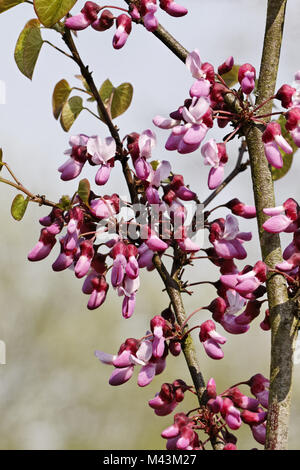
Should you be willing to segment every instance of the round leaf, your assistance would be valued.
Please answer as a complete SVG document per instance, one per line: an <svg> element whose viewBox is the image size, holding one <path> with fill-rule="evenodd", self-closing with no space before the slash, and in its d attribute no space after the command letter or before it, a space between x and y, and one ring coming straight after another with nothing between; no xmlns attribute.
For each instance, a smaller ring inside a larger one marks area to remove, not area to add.
<svg viewBox="0 0 300 470"><path fill-rule="evenodd" d="M110 114L112 98L113 93L115 89L109 79L108 79L103 82L99 91L100 96L105 106L108 110L109 114ZM103 120L103 116L99 107L98 108L99 117Z"/></svg>
<svg viewBox="0 0 300 470"><path fill-rule="evenodd" d="M232 87L238 82L238 73L240 66L241 65L234 65L230 71L222 75L222 78L230 89Z"/></svg>
<svg viewBox="0 0 300 470"><path fill-rule="evenodd" d="M19 4L24 2L24 0L0 0L0 13L2 13L7 10Z"/></svg>
<svg viewBox="0 0 300 470"><path fill-rule="evenodd" d="M32 19L26 24L19 37L16 45L14 54L15 60L19 69L24 75L30 79L32 79L33 73L38 56L43 43L40 31L40 22L36 19Z"/></svg>
<svg viewBox="0 0 300 470"><path fill-rule="evenodd" d="M35 11L40 21L43 25L47 27L51 27L66 15L71 9L75 4L77 0L34 0L34 5Z"/></svg>
<svg viewBox="0 0 300 470"><path fill-rule="evenodd" d="M124 113L129 107L131 103L133 94L133 88L131 84L129 83L123 83L114 90L114 92L111 107L111 115L112 119Z"/></svg>
<svg viewBox="0 0 300 470"><path fill-rule="evenodd" d="M60 120L61 125L63 129L67 132L68 132L76 119L82 110L83 108L83 101L81 97L75 96L71 98L64 104L64 105L62 109Z"/></svg>
<svg viewBox="0 0 300 470"><path fill-rule="evenodd" d="M11 213L13 218L18 221L22 220L23 217L27 208L29 200L27 197L25 200L22 194L17 194L12 203L11 209Z"/></svg>
<svg viewBox="0 0 300 470"><path fill-rule="evenodd" d="M52 99L53 114L56 120L57 119L58 119L61 113L62 109L68 98L70 94L71 90L71 89L68 83L65 79L63 79L57 83L54 89Z"/></svg>
<svg viewBox="0 0 300 470"><path fill-rule="evenodd" d="M88 180L86 179L84 179L79 182L78 191L78 195L84 204L88 205L89 204L90 188L90 184Z"/></svg>

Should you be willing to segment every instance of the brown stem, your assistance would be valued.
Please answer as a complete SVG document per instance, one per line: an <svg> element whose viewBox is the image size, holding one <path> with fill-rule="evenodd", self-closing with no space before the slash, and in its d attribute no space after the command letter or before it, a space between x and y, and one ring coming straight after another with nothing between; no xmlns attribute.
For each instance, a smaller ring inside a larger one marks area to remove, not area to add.
<svg viewBox="0 0 300 470"><path fill-rule="evenodd" d="M289 300L285 278L279 274L272 274L268 276L267 286L272 334L271 345L270 393L267 432L266 449L286 449L288 441L288 426L290 412L294 346L297 334L296 302ZM264 153L262 138L263 127L259 125L252 125L245 129L251 164L251 168L262 256L267 265L272 268L282 260L282 256L279 235L265 232L262 227L266 217L263 212L264 207L272 207L276 205L272 177L270 169ZM262 108L264 114L272 113L272 101L267 101L269 97L274 95L278 68L287 0L268 0L266 27L257 93L256 105L264 104Z"/></svg>
<svg viewBox="0 0 300 470"><path fill-rule="evenodd" d="M13 182L4 178L0 177L0 182L11 186L22 192L27 195L31 202L34 202L39 204L40 205L44 205L52 207L58 207L56 206L58 205L53 202L48 200L44 197L43 196L35 195L28 190L20 183Z"/></svg>
<svg viewBox="0 0 300 470"><path fill-rule="evenodd" d="M186 316L178 283L173 277L171 277L158 254L155 254L153 258L153 262L161 278L164 283L176 315L177 320L180 326L186 324ZM200 366L197 359L194 345L191 336L187 334L182 344L182 349L186 359L187 363L195 388L200 406L203 405L203 401L205 397L205 392L206 388L204 379L201 372Z"/></svg>

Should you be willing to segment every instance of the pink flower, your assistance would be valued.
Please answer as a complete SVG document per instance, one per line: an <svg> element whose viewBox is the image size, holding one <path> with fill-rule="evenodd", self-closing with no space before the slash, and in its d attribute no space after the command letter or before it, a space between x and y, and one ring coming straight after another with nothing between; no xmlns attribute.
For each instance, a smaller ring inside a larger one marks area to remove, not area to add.
<svg viewBox="0 0 300 470"><path fill-rule="evenodd" d="M247 94L248 95L252 92L255 87L256 71L254 67L250 64L246 63L239 68L238 76L238 80L241 86L243 93Z"/></svg>
<svg viewBox="0 0 300 470"><path fill-rule="evenodd" d="M163 356L165 347L165 340L166 340L165 336L166 328L167 328L165 319L158 315L153 318L152 319L150 323L151 330L153 334L153 355L155 358L159 358Z"/></svg>
<svg viewBox="0 0 300 470"><path fill-rule="evenodd" d="M290 232L296 231L298 227L298 221L299 207L297 203L294 199L290 198L285 201L283 205L272 208L266 208L262 211L267 215L271 216L263 225L264 230L271 233Z"/></svg>
<svg viewBox="0 0 300 470"><path fill-rule="evenodd" d="M96 20L91 24L92 28L98 31L104 31L108 29L113 26L114 20L114 16L109 10L105 9L103 9L100 18Z"/></svg>
<svg viewBox="0 0 300 470"><path fill-rule="evenodd" d="M266 436L266 422L260 424L251 426L251 430L254 438L257 442L263 445L265 444Z"/></svg>
<svg viewBox="0 0 300 470"><path fill-rule="evenodd" d="M63 213L61 209L54 207L48 216L40 218L39 221L41 225L47 227L47 231L51 234L56 235L61 232L64 226Z"/></svg>
<svg viewBox="0 0 300 470"><path fill-rule="evenodd" d="M162 240L156 235L155 231L150 229L150 227L148 227L148 236L146 241L145 242L149 249L153 251L153 252L158 251L158 252L163 251L165 251L168 247L169 246L166 242Z"/></svg>
<svg viewBox="0 0 300 470"><path fill-rule="evenodd" d="M200 341L202 342L207 355L213 359L221 359L225 356L219 344L225 344L226 338L223 337L216 332L216 328L214 323L212 320L208 320L201 324L199 336Z"/></svg>
<svg viewBox="0 0 300 470"><path fill-rule="evenodd" d="M185 7L179 5L173 0L160 0L160 8L164 10L170 15L174 17L180 17L185 15L189 12L188 11Z"/></svg>
<svg viewBox="0 0 300 470"><path fill-rule="evenodd" d="M260 286L260 285L266 281L267 266L262 261L258 261L252 269L248 266L240 273L234 274L222 275L220 279L221 281L226 287L234 289L244 298L252 300L253 298L253 294Z"/></svg>
<svg viewBox="0 0 300 470"><path fill-rule="evenodd" d="M127 251L126 245L120 241L115 244L110 253L111 256L114 260L112 269L111 274L111 282L113 287L117 287L122 285L124 279L126 266L127 265L127 261L126 257Z"/></svg>
<svg viewBox="0 0 300 470"><path fill-rule="evenodd" d="M157 29L158 25L158 21L156 17L155 18L155 14L157 10L156 0L141 0L140 12L143 18L144 24L147 30L151 32L155 31Z"/></svg>
<svg viewBox="0 0 300 470"><path fill-rule="evenodd" d="M226 203L225 207L229 208L233 214L244 218L248 219L256 217L256 210L255 206L245 205L247 204L242 203L239 199L235 198Z"/></svg>
<svg viewBox="0 0 300 470"><path fill-rule="evenodd" d="M77 244L72 248L68 249L67 247L68 239L67 235L60 240L61 250L60 254L57 259L56 259L52 265L52 269L57 272L61 271L66 269L72 265L77 252Z"/></svg>
<svg viewBox="0 0 300 470"><path fill-rule="evenodd" d="M81 278L85 276L88 272L90 268L92 260L94 256L94 252L93 243L91 240L85 240L80 243L80 254L77 261L75 265L75 274L77 278Z"/></svg>
<svg viewBox="0 0 300 470"><path fill-rule="evenodd" d="M150 407L154 409L156 415L161 416L165 416L171 413L184 398L184 392L189 388L184 381L178 379L171 384L169 383L164 383L161 388L160 393L156 394L154 398L148 402Z"/></svg>
<svg viewBox="0 0 300 470"><path fill-rule="evenodd" d="M146 243L142 243L138 249L139 254L138 263L140 268L142 268L146 267L150 270L154 268L152 261L155 252L147 247Z"/></svg>
<svg viewBox="0 0 300 470"><path fill-rule="evenodd" d="M234 315L242 310L246 302L235 290L229 289L226 293L226 300L220 297L211 302L207 309L212 312L212 316L215 321L221 324L226 331L231 334L241 334L246 333L249 329L249 324L243 324L238 323L237 319L240 318Z"/></svg>
<svg viewBox="0 0 300 470"><path fill-rule="evenodd" d="M116 193L111 196L105 196L100 198L94 199L91 201L90 206L95 216L102 220L110 217L113 216L119 212L119 197Z"/></svg>
<svg viewBox="0 0 300 470"><path fill-rule="evenodd" d="M82 30L86 28L90 25L97 20L97 16L100 10L100 6L93 2L89 1L85 3L85 4L80 13L75 16L70 17L66 19L65 24L67 28L74 30Z"/></svg>
<svg viewBox="0 0 300 470"><path fill-rule="evenodd" d="M242 423L241 418L240 411L236 408L234 406L232 401L228 398L224 398L221 410L221 414L222 416L225 420L230 429L235 430L239 429Z"/></svg>
<svg viewBox="0 0 300 470"><path fill-rule="evenodd" d="M70 155L70 158L62 165L57 169L61 174L61 180L67 181L76 178L80 174L83 167L88 158L87 151L87 144L89 137L83 134L81 134L76 136L72 136L69 141L71 148L65 151L63 154Z"/></svg>
<svg viewBox="0 0 300 470"><path fill-rule="evenodd" d="M300 107L298 106L294 107L287 112L286 117L286 123L285 127L290 133L296 146L300 148Z"/></svg>
<svg viewBox="0 0 300 470"><path fill-rule="evenodd" d="M104 143L99 136L93 136L88 139L87 146L87 152L91 157L91 161L96 165L100 165L100 169L96 172L95 180L96 184L100 185L104 185L108 181L110 174L111 169L114 164L114 158L116 151L116 144L114 139L110 137L105 138Z"/></svg>
<svg viewBox="0 0 300 470"><path fill-rule="evenodd" d="M218 74L221 75L222 75L229 72L232 68L234 64L234 58L231 56L229 56L224 63L221 64L218 68Z"/></svg>
<svg viewBox="0 0 300 470"><path fill-rule="evenodd" d="M117 355L112 355L104 353L101 351L95 351L96 356L102 363L116 366L109 380L110 385L121 385L130 379L134 370L134 366L142 366L138 375L138 385L142 387L146 386L153 380L154 376L159 374L165 369L165 357L155 359L152 355L153 351L153 345L152 340L146 339L139 341L133 338L129 338L121 346Z"/></svg>
<svg viewBox="0 0 300 470"><path fill-rule="evenodd" d="M252 394L256 397L259 402L263 407L268 408L269 390L270 381L267 379L261 374L256 374L250 378L249 383L251 391Z"/></svg>
<svg viewBox="0 0 300 470"><path fill-rule="evenodd" d="M283 84L279 89L276 94L276 99L280 100L282 105L284 108L288 108L292 107L293 103L293 102L292 98L296 91L296 89L287 84Z"/></svg>
<svg viewBox="0 0 300 470"><path fill-rule="evenodd" d="M40 237L38 242L28 255L28 260L31 261L39 261L47 257L51 251L56 242L56 239L54 234L49 232L46 228L45 228L41 230L41 232Z"/></svg>
<svg viewBox="0 0 300 470"><path fill-rule="evenodd" d="M228 156L226 152L226 148L225 144L221 143L216 143L214 139L211 139L203 145L201 149L201 152L205 160L205 165L210 165L212 167L209 173L208 182L208 186L210 190L214 189L220 185L223 179L224 175L224 167L228 160Z"/></svg>
<svg viewBox="0 0 300 470"><path fill-rule="evenodd" d="M257 399L252 398L245 395L240 391L238 387L232 387L234 388L230 388L226 395L227 396L233 401L234 405L247 411L248 412L244 412L246 417L251 415L247 414L248 413L252 413L253 414L258 410L259 402ZM264 413L264 416L266 416L266 413Z"/></svg>
<svg viewBox="0 0 300 470"><path fill-rule="evenodd" d="M215 84L215 76L214 69L212 65L208 63L202 63L200 57L198 50L194 50L187 56L186 61L186 65L188 69L196 80L192 86L190 90L190 96L199 98L202 97L208 97L210 91L211 85Z"/></svg>
<svg viewBox="0 0 300 470"><path fill-rule="evenodd" d="M172 128L172 132L167 141L165 147L168 150L176 150L182 154L190 153L198 149L207 132L209 127L212 127L210 106L208 102L203 96L198 99L194 97L188 107L184 106L182 109L182 119L185 123L179 126L177 120L169 119L166 120L160 116L156 116L153 120L153 122L156 126L164 129L168 128Z"/></svg>
<svg viewBox="0 0 300 470"><path fill-rule="evenodd" d="M104 276L98 273L93 269L90 274L86 278L83 285L82 290L84 294L90 295L89 301L87 306L90 311L99 307L104 303L109 286L106 281Z"/></svg>
<svg viewBox="0 0 300 470"><path fill-rule="evenodd" d="M255 425L263 423L266 420L267 416L267 412L263 411L259 411L255 412L256 411L250 411L247 409L242 412L241 415L243 422L250 425Z"/></svg>
<svg viewBox="0 0 300 470"><path fill-rule="evenodd" d="M165 429L161 434L162 437L167 439L167 450L189 450L198 449L200 445L198 437L196 433L192 428L193 423L189 421L189 418L183 413L177 413L174 417L174 424Z"/></svg>
<svg viewBox="0 0 300 470"><path fill-rule="evenodd" d="M127 15L126 14L122 14L117 17L116 23L117 29L113 38L113 46L115 49L119 49L123 47L124 46L131 31L132 27L132 22L131 18Z"/></svg>
<svg viewBox="0 0 300 470"><path fill-rule="evenodd" d="M293 153L293 149L281 134L281 128L278 122L273 121L268 124L262 136L264 147L265 154L268 161L273 167L277 168L281 168L283 165L283 161L280 149L282 149L285 153L289 154Z"/></svg>
<svg viewBox="0 0 300 470"><path fill-rule="evenodd" d="M246 241L251 240L252 236L251 232L244 233L239 231L239 226L237 218L231 215L227 215L226 220L222 219L218 219L210 225L210 233L209 238L214 247L217 255L225 259L233 259L231 258L243 259L248 255L242 245Z"/></svg>

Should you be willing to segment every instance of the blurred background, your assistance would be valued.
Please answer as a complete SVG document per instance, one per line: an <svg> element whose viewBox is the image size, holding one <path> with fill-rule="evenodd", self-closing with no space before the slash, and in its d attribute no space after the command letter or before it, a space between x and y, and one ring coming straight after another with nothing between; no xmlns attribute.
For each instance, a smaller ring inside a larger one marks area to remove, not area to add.
<svg viewBox="0 0 300 470"><path fill-rule="evenodd" d="M121 315L121 302L111 288L103 308L89 312L86 307L88 297L81 293L82 281L77 280L71 271L53 273L51 265L57 255L57 248L41 263L28 263L27 254L38 240L40 229L38 219L50 211L31 203L22 222L15 222L10 215L10 204L15 194L14 189L1 184L0 279L1 317L0 337L7 345L7 365L0 365L0 449L165 449L165 443L159 433L172 422L172 416L158 418L147 404L163 383L179 378L191 383L183 357L168 357L167 370L144 389L138 388L136 372L128 383L114 389L107 384L111 368L100 363L94 356L95 348L115 354L124 338L143 336L151 318L169 304L157 273L143 273L135 311L132 319L124 320ZM52 117L51 98L54 85L64 77L73 86L80 86L74 76L78 71L73 63L46 44L43 47L31 82L19 72L13 58L16 40L25 23L35 16L31 4L23 3L0 16L1 65L0 78L6 85L6 103L0 106L1 127L0 142L4 157L23 184L36 194L45 194L50 200L57 200L63 194L72 194L78 185L78 179L63 184L56 169L64 162L69 137L79 133L109 135L104 125L83 111L68 135ZM192 79L186 68L156 38L141 27L135 26L124 48L116 52L111 45L113 31L98 33L90 28L78 34L77 43L84 62L89 65L97 85L109 78L115 86L128 81L134 85L134 97L130 109L116 121L122 136L130 132L153 128L152 119L155 114L166 115L180 105L187 96ZM232 54L238 64L250 62L259 70L267 0L180 0L189 10L187 17L176 19L159 10L158 19L189 51L198 47L202 60L217 66ZM215 377L219 392L241 380L246 380L258 372L268 376L270 335L259 328L260 316L246 335L230 336L224 348L225 358L218 362L207 358L195 335L197 349L205 378ZM158 159L170 159L174 172L184 173L186 183L199 194L201 200L208 196L206 169L199 151L186 156L163 150L167 132L157 129L158 144L153 156ZM278 83L291 83L295 72L300 68L299 46L300 6L298 0L290 0L288 4ZM250 174L245 171L213 201L215 206L236 196L249 205L253 203ZM281 204L288 197L299 198L300 155L296 154L290 174L276 183L277 203ZM295 366L290 438L290 449L299 449L300 406L300 364ZM187 313L215 298L214 290L204 286L194 287L194 295L185 299ZM203 260L185 274L192 280L217 280L218 270ZM255 263L260 257L257 242L255 221L239 219L242 231L254 230L253 242L247 243L248 263ZM118 164L109 183L105 188L105 195L115 191L126 195ZM239 437L239 449L262 447L255 443L247 426L235 434ZM227 175L235 163L238 145L234 142L229 147L230 160L226 168ZM61 40L55 32L43 31L43 37L62 47ZM194 398L187 397L177 411L185 411L196 406ZM85 166L82 176L94 180L93 168ZM219 140L225 134L215 129L210 135ZM79 0L72 12L77 14L85 2ZM122 0L114 0L113 5L124 6ZM210 317L205 314L200 317L203 321ZM224 216L221 209L215 216Z"/></svg>

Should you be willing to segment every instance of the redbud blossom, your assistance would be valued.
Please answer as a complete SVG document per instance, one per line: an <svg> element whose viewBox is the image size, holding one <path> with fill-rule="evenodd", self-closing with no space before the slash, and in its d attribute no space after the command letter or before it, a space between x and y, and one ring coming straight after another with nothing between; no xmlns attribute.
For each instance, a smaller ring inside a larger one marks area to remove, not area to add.
<svg viewBox="0 0 300 470"><path fill-rule="evenodd" d="M240 232L237 218L231 215L227 215L226 220L222 219L218 219L210 225L210 233L209 237L210 241L213 245L217 255L225 259L233 259L231 258L243 259L248 255L242 245L246 241L251 240L252 236L251 232Z"/></svg>
<svg viewBox="0 0 300 470"><path fill-rule="evenodd" d="M239 68L238 76L238 80L241 86L243 93L247 94L248 95L253 91L255 87L256 71L254 67L250 64L246 63Z"/></svg>
<svg viewBox="0 0 300 470"><path fill-rule="evenodd" d="M49 233L49 231L45 228L41 230L41 234L38 242L28 255L28 260L31 261L38 261L43 259L47 257L51 251L56 242L55 234Z"/></svg>
<svg viewBox="0 0 300 470"><path fill-rule="evenodd" d="M214 69L212 65L208 63L202 63L200 57L199 50L194 50L187 56L186 61L186 65L188 69L196 80L192 86L190 90L190 96L198 98L203 97L208 97L211 87L215 82L215 78Z"/></svg>
<svg viewBox="0 0 300 470"><path fill-rule="evenodd" d="M87 146L87 152L91 157L91 161L96 165L100 165L100 169L96 172L95 180L96 184L100 185L104 185L108 181L110 174L111 169L114 164L114 158L116 151L116 145L115 140L111 137L105 138L103 142L99 136L93 136L88 139Z"/></svg>
<svg viewBox="0 0 300 470"><path fill-rule="evenodd" d="M201 152L205 160L204 161L205 165L210 165L212 167L209 173L208 182L208 186L210 190L214 189L220 185L223 179L224 175L224 167L228 160L228 156L226 152L226 148L225 144L221 143L216 143L214 139L211 139L203 145L201 149Z"/></svg>
<svg viewBox="0 0 300 470"><path fill-rule="evenodd" d="M294 199L290 198L284 202L284 205L272 208L266 208L262 211L267 215L271 216L263 225L264 230L271 233L290 232L296 231L298 227L298 221L299 207L297 203Z"/></svg>
<svg viewBox="0 0 300 470"><path fill-rule="evenodd" d="M93 2L89 1L85 3L85 4L80 13L75 16L70 17L66 19L65 24L67 28L74 30L82 30L86 28L90 25L97 20L97 16L100 10L100 6Z"/></svg>
<svg viewBox="0 0 300 470"><path fill-rule="evenodd" d="M101 14L100 18L93 22L91 26L92 26L92 28L98 31L104 31L108 29L113 26L114 20L114 16L109 10L105 9L104 9Z"/></svg>
<svg viewBox="0 0 300 470"><path fill-rule="evenodd" d="M67 181L77 177L80 174L83 167L88 158L87 153L87 149L86 147L89 137L83 134L81 134L76 136L72 136L69 141L71 148L64 152L65 155L70 155L70 158L62 165L57 169L61 174L61 180Z"/></svg>
<svg viewBox="0 0 300 470"><path fill-rule="evenodd" d="M188 11L185 7L179 5L173 0L160 0L160 8L164 10L170 15L174 17L180 17L185 15L189 12Z"/></svg>
<svg viewBox="0 0 300 470"><path fill-rule="evenodd" d="M132 28L132 22L131 18L127 15L126 14L122 14L117 17L116 23L117 29L113 38L113 46L115 49L119 49L123 47L127 40Z"/></svg>
<svg viewBox="0 0 300 470"><path fill-rule="evenodd" d="M156 17L155 18L155 14L157 10L156 0L141 0L141 4L140 11L143 18L144 23L145 27L148 31L152 32L156 30L158 26L158 21Z"/></svg>
<svg viewBox="0 0 300 470"><path fill-rule="evenodd" d="M255 206L250 206L243 203L239 200L239 199L235 198L225 204L224 206L230 209L234 215L235 215L248 219L257 217L256 216L256 210Z"/></svg>
<svg viewBox="0 0 300 470"><path fill-rule="evenodd" d="M218 68L218 74L221 75L222 75L229 72L232 68L234 64L234 58L231 56L229 56L224 63L221 64Z"/></svg>
<svg viewBox="0 0 300 470"><path fill-rule="evenodd" d="M202 324L200 328L199 338L203 345L207 355L213 359L221 359L225 356L219 344L225 344L226 338L223 337L216 332L216 328L214 323L212 320L208 320Z"/></svg>
<svg viewBox="0 0 300 470"><path fill-rule="evenodd" d="M296 146L300 148L300 107L298 106L294 107L287 112L286 117L286 123L285 127L290 133Z"/></svg>
<svg viewBox="0 0 300 470"><path fill-rule="evenodd" d="M286 108L290 108L293 104L292 98L294 94L296 91L296 89L287 84L283 84L279 89L276 94L276 99L280 100L283 107Z"/></svg>
<svg viewBox="0 0 300 470"><path fill-rule="evenodd" d="M280 124L274 121L268 124L262 136L264 147L265 154L268 161L273 167L277 168L281 168L283 165L283 161L280 149L282 149L285 153L289 154L293 153L293 149L282 135L281 130Z"/></svg>

